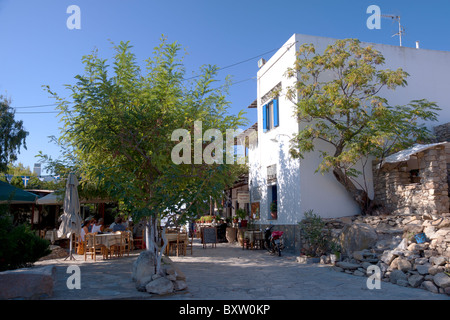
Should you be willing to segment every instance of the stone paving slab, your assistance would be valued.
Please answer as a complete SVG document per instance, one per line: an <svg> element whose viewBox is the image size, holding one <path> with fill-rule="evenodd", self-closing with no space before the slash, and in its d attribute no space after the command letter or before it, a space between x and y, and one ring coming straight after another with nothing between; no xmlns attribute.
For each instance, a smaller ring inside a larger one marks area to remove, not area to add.
<svg viewBox="0 0 450 320"><path fill-rule="evenodd" d="M134 251L127 257L104 260L100 257L95 263L90 259L85 263L84 257L75 255L76 260L50 260L37 262L36 267L52 264L56 266L56 279L53 295L49 300L100 300L123 299L180 300L347 300L450 300L450 297L442 294L435 294L422 289L407 288L381 281L381 289L368 290L366 283L367 278L334 271L330 265L310 264L300 264L295 261L296 256L284 252L282 257L275 256L263 250L244 250L236 244L221 243L215 249L210 246L204 249L196 238L192 255L188 252L187 256L169 257L186 276L188 289L180 293L163 296L157 296L135 290L135 284L131 279L131 266L138 256L140 251ZM67 289L67 279L72 275L66 271L69 265L78 265L81 273L81 289Z"/></svg>

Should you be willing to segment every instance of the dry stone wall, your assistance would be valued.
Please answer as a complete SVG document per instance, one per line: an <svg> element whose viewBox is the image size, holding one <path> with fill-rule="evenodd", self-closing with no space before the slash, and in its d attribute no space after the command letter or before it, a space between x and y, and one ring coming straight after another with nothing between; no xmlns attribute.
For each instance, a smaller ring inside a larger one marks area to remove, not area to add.
<svg viewBox="0 0 450 320"><path fill-rule="evenodd" d="M448 123L434 127L434 133L438 142L450 141L450 123Z"/></svg>
<svg viewBox="0 0 450 320"><path fill-rule="evenodd" d="M375 167L380 164L374 161L374 200L384 208L385 212L391 213L395 215L400 214L425 214L436 217L449 211L448 173L445 148L442 146L438 146L424 151L417 154L418 171L412 173L406 162L391 164L386 163L378 171ZM417 172L417 177L413 175Z"/></svg>
<svg viewBox="0 0 450 320"><path fill-rule="evenodd" d="M436 219L429 219L425 216L419 215L394 215L372 216L358 216L327 220L327 226L333 230L333 234L338 236L350 225L360 225L369 226L374 229L377 234L377 240L375 244L363 249L349 253L334 265L335 270L359 276L369 276L367 269L375 264L381 272L381 280L404 286L424 289L432 292L450 295L450 213L443 213ZM418 244L415 235L425 233L426 241ZM322 256L321 261L329 264L330 259Z"/></svg>

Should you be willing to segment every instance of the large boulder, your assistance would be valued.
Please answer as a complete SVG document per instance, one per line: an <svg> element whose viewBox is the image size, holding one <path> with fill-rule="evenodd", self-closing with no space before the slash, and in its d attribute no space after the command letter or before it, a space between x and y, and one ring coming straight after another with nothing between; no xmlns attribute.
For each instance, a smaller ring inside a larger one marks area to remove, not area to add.
<svg viewBox="0 0 450 320"><path fill-rule="evenodd" d="M51 265L48 266L31 268L26 268L8 271L0 272L0 299L4 300L9 299L37 299L51 297L53 293L54 284L56 279L56 267Z"/></svg>
<svg viewBox="0 0 450 320"><path fill-rule="evenodd" d="M348 255L355 251L359 251L373 247L377 243L378 237L377 233L374 228L367 224L363 223L355 223L351 225L346 225L342 231L339 238L343 253Z"/></svg>
<svg viewBox="0 0 450 320"><path fill-rule="evenodd" d="M156 258L152 251L146 250L141 253L138 258L134 263L132 269L132 280L137 282L139 285L144 283L155 274L155 270Z"/></svg>
<svg viewBox="0 0 450 320"><path fill-rule="evenodd" d="M148 283L145 287L147 292L150 293L161 295L172 293L174 289L174 285L173 285L172 281L164 277L158 277L158 278Z"/></svg>

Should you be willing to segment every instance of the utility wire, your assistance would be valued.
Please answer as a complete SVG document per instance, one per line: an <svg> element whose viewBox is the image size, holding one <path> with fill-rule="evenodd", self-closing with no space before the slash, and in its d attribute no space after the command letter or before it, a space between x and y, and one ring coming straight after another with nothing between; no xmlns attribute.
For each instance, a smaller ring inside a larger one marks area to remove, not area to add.
<svg viewBox="0 0 450 320"><path fill-rule="evenodd" d="M55 113L59 113L59 111L40 111L42 112L37 111L33 112L31 111L29 112L15 112L15 114L44 114Z"/></svg>
<svg viewBox="0 0 450 320"><path fill-rule="evenodd" d="M42 107L55 106L59 104L55 103L53 104L42 105L32 106L17 107L13 107L14 109L18 109L33 108L38 108Z"/></svg>
<svg viewBox="0 0 450 320"><path fill-rule="evenodd" d="M271 53L284 47L283 45L282 47L273 49L255 56L235 63L220 68L216 70L219 71L239 65L250 61L260 57L267 54ZM17 109L39 108L44 107L55 106L59 104L57 103L53 103L55 104L50 104L31 106L12 107L12 108ZM16 112L16 114L30 114L53 113L59 113L59 111L52 111L44 112L46 111L41 112L35 111L37 112ZM247 79L232 83L228 86L230 86L254 79L256 79L256 77L252 77ZM184 78L183 81L185 81L201 77L201 75L198 75L187 78ZM220 88L226 86L227 85L222 85L224 86L217 87ZM73 104L73 102L68 102L68 104Z"/></svg>
<svg viewBox="0 0 450 320"><path fill-rule="evenodd" d="M251 58L246 59L236 63L217 69L217 71L219 71L236 66L249 61L253 60L262 56L273 52L280 49L281 48L276 48L271 50L253 57ZM183 81L189 80L200 77L202 75L198 75L183 79Z"/></svg>

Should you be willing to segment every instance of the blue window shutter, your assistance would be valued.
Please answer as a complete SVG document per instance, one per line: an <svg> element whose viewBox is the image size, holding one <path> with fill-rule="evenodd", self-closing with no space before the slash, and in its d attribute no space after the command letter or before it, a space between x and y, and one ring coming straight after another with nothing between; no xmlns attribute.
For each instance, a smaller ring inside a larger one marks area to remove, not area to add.
<svg viewBox="0 0 450 320"><path fill-rule="evenodd" d="M278 127L279 125L279 113L278 98L277 98L273 100L273 113L274 121L273 119L274 127Z"/></svg>
<svg viewBox="0 0 450 320"><path fill-rule="evenodd" d="M267 123L267 105L264 105L263 108L263 132L266 132L268 130Z"/></svg>

